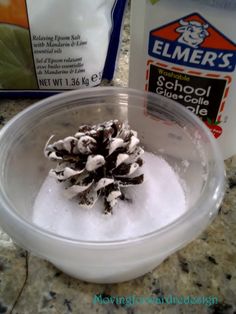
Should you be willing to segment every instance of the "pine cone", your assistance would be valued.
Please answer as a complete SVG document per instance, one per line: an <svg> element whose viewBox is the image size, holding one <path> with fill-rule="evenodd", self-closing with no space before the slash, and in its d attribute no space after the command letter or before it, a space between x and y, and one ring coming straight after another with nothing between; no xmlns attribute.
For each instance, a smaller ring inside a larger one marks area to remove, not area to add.
<svg viewBox="0 0 236 314"><path fill-rule="evenodd" d="M125 187L139 184L143 182L144 175L133 176L134 172L142 166L143 162L140 156L144 153L143 149L139 146L139 140L135 131L131 130L128 124L121 123L117 120L113 120L97 125L91 126L87 125L81 126L76 134L50 144L52 137L47 141L44 151L46 157L57 162L56 168L50 170L50 174L60 182L65 184L66 193L69 198L77 197L80 205L86 207L92 207L100 195L104 198L104 214L112 213L112 209L116 204L118 199L125 199L124 191Z"/></svg>

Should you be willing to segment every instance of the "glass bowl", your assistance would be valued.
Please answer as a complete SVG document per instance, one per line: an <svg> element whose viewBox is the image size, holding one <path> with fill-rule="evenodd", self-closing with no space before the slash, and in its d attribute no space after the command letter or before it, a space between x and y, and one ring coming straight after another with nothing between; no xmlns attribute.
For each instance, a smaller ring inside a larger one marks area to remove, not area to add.
<svg viewBox="0 0 236 314"><path fill-rule="evenodd" d="M68 274L86 281L101 283L111 283L129 280L140 276L153 269L168 256L181 248L198 236L210 223L216 214L224 194L224 165L217 143L205 125L195 116L177 103L157 95L125 88L106 87L67 92L42 100L18 114L1 129L0 135L0 223L2 227L16 243L36 255L49 261ZM128 120L132 128L138 131L144 149L165 158L179 175L185 192L187 204L187 211L180 217L168 225L160 229L138 237L114 241L82 241L57 235L32 224L32 210L35 198L52 165L43 156L44 145L51 134L56 134L61 138L75 133L79 125L100 123L111 119Z"/></svg>

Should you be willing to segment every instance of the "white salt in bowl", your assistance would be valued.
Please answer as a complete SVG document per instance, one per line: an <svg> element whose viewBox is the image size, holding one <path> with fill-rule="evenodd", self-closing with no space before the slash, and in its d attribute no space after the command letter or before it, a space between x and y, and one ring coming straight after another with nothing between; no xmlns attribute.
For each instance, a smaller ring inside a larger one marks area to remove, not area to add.
<svg viewBox="0 0 236 314"><path fill-rule="evenodd" d="M194 115L178 104L160 96L130 89L115 88L107 87L68 92L45 99L21 112L3 127L0 134L0 223L2 227L16 243L40 257L50 261L59 268L70 275L86 281L101 283L111 283L129 280L142 275L153 269L171 254L178 250L197 237L211 222L216 215L224 194L224 164L217 143L205 125ZM138 237L109 241L84 241L57 235L39 227L32 223L32 209L36 196L52 165L43 155L43 150L45 143L51 134L57 134L60 138L74 134L80 124L97 124L111 119L128 120L132 128L138 131L141 142L145 149L164 158L175 170L179 176L185 192L187 207L187 211L171 223L159 229Z"/></svg>

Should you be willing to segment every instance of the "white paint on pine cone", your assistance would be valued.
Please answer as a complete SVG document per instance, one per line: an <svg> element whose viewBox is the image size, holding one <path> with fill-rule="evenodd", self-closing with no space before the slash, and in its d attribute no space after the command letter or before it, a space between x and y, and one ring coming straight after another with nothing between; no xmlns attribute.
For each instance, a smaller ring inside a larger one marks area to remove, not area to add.
<svg viewBox="0 0 236 314"><path fill-rule="evenodd" d="M103 156L101 155L96 155L92 156L90 155L87 160L85 168L90 172L95 170L104 165L105 164L105 160Z"/></svg>
<svg viewBox="0 0 236 314"><path fill-rule="evenodd" d="M70 153L71 151L72 146L72 142L76 143L74 144L76 145L78 141L79 140L74 137L70 136L69 136L67 137L63 140L63 147L66 151Z"/></svg>
<svg viewBox="0 0 236 314"><path fill-rule="evenodd" d="M85 169L79 170L74 170L69 167L65 167L64 172L64 179L67 179L76 175L81 174L84 170Z"/></svg>
<svg viewBox="0 0 236 314"><path fill-rule="evenodd" d="M139 164L137 163L133 163L130 168L129 173L125 176L129 175L128 176L132 174L139 168Z"/></svg>
<svg viewBox="0 0 236 314"><path fill-rule="evenodd" d="M144 150L140 147L136 147L136 149L130 154L128 159L124 162L127 163L132 163L134 162L144 154Z"/></svg>
<svg viewBox="0 0 236 314"><path fill-rule="evenodd" d="M82 136L78 141L77 146L80 153L84 154L88 154L92 153L92 150L93 148L97 143L95 139L89 136L85 135L86 136Z"/></svg>
<svg viewBox="0 0 236 314"><path fill-rule="evenodd" d="M122 154L122 153L117 156L116 164L116 168L121 164L126 161L129 157L129 155L127 154Z"/></svg>
<svg viewBox="0 0 236 314"><path fill-rule="evenodd" d="M115 138L113 139L112 139L109 145L109 155L111 155L116 149L124 146L124 140L120 138Z"/></svg>
<svg viewBox="0 0 236 314"><path fill-rule="evenodd" d="M57 161L58 160L59 161L63 159L62 157L57 156L56 152L50 152L48 156L48 157L50 160L54 160Z"/></svg>
<svg viewBox="0 0 236 314"><path fill-rule="evenodd" d="M140 142L140 141L137 137L133 136L132 136L130 140L130 143L128 147L128 152L131 153L132 153Z"/></svg>
<svg viewBox="0 0 236 314"><path fill-rule="evenodd" d="M97 183L96 188L95 186L95 191L97 191L113 183L114 183L114 179L107 178L104 178L100 179Z"/></svg>
<svg viewBox="0 0 236 314"><path fill-rule="evenodd" d="M87 185L74 185L64 190L64 195L69 199L70 199L76 196L80 193L86 191L93 183L93 181Z"/></svg>
<svg viewBox="0 0 236 314"><path fill-rule="evenodd" d="M118 191L113 191L110 193L109 194L107 197L107 200L109 203L114 201L116 199L122 195L120 191L116 190Z"/></svg>
<svg viewBox="0 0 236 314"><path fill-rule="evenodd" d="M83 132L77 132L75 135L76 138L78 139L85 135L85 133Z"/></svg>

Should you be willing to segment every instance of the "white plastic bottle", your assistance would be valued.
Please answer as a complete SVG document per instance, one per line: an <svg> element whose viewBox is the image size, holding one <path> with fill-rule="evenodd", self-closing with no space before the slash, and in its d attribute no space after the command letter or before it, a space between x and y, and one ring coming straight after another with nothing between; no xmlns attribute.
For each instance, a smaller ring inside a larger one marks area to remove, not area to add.
<svg viewBox="0 0 236 314"><path fill-rule="evenodd" d="M211 130L220 145L225 159L236 153L236 17L236 0L231 0L134 0L132 4L131 27L131 47L129 87L147 90L177 101L199 116Z"/></svg>

